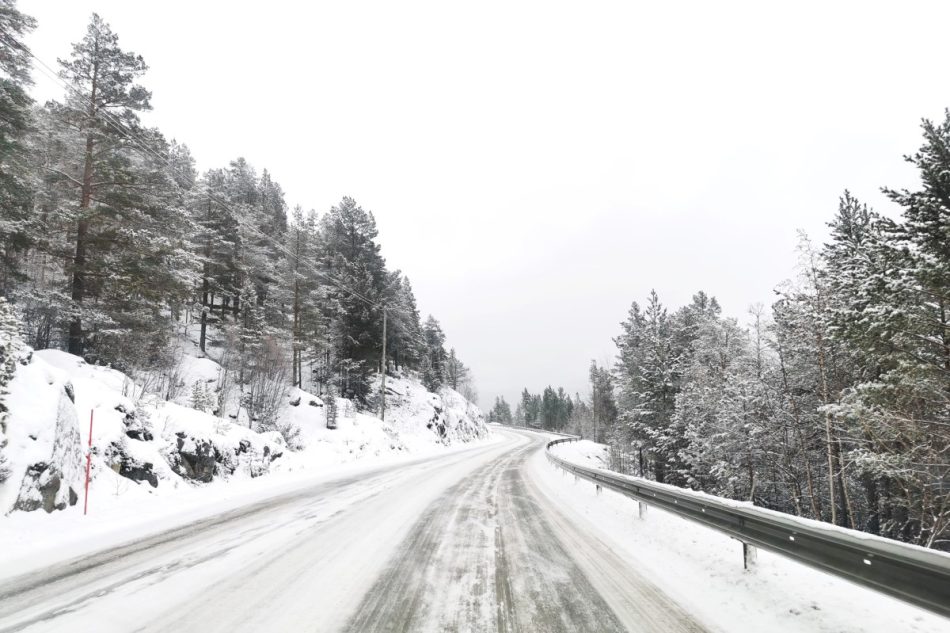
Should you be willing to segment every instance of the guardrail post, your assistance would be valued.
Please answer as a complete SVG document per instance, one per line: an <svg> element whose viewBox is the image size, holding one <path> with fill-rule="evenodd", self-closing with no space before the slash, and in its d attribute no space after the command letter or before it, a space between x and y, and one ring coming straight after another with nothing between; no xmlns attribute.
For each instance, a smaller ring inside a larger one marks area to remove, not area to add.
<svg viewBox="0 0 950 633"><path fill-rule="evenodd" d="M561 439L547 442L548 459L566 475L569 469L576 475L582 474L599 488L606 487L637 502L639 518L645 520L649 503L683 518L690 519L726 535L743 544L743 569L755 574L757 549L761 547L773 553L925 609L945 617L950 617L950 563L943 552L924 550L907 544L849 530L828 530L824 526L801 522L748 505L738 507L729 501L712 497L698 498L692 491L661 487L652 482L619 474L606 473L580 465L572 466L551 454L553 446L568 440Z"/></svg>
<svg viewBox="0 0 950 633"><path fill-rule="evenodd" d="M744 569L747 570L754 566L757 560L757 548L754 546L744 542L742 543L743 551L743 559Z"/></svg>

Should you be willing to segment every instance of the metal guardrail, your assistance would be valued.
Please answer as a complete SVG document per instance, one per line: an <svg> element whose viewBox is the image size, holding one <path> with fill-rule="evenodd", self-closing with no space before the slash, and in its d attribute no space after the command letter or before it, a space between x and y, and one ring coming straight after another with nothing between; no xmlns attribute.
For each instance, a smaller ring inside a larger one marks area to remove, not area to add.
<svg viewBox="0 0 950 633"><path fill-rule="evenodd" d="M950 618L950 556L944 553L875 536L853 530L845 530L814 521L804 520L761 508L741 506L727 500L609 471L575 464L553 454L550 449L557 444L576 441L576 436L549 441L545 450L549 461L566 471L604 487L724 533L742 542L746 551L750 546L764 549Z"/></svg>

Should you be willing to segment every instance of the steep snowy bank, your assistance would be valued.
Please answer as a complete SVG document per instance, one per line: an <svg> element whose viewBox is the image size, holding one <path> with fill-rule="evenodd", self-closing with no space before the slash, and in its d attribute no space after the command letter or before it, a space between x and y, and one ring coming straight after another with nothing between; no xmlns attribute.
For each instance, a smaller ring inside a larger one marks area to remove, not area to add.
<svg viewBox="0 0 950 633"><path fill-rule="evenodd" d="M6 455L8 476L0 485L0 515L22 510L62 510L81 502L90 414L93 418L91 460L93 507L100 508L144 498L170 495L215 481L228 482L251 479L274 471L291 472L322 470L357 459L420 453L450 444L488 437L489 432L478 409L451 389L433 395L410 377L395 377L389 380L386 422L358 410L349 400L337 398L337 429L328 429L325 400L299 389L292 389L279 409L277 431L256 432L238 421L214 416L212 402L195 393L213 394L222 372L213 360L185 355L181 362L177 395L168 401L158 398L117 370L87 364L79 358L53 349L30 353L26 348L7 388Z"/></svg>

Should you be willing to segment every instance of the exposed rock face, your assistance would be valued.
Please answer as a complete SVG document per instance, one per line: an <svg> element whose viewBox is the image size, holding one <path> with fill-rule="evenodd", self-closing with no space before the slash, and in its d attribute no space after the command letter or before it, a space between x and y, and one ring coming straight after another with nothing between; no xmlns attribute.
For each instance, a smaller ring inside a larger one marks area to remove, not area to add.
<svg viewBox="0 0 950 633"><path fill-rule="evenodd" d="M447 433L443 415L443 408L439 405L433 405L433 416L427 424L427 428L431 429L436 432L440 439L444 441L446 437Z"/></svg>
<svg viewBox="0 0 950 633"><path fill-rule="evenodd" d="M32 511L42 508L47 512L64 509L78 500L77 489L81 480L82 466L82 452L77 418L68 390L64 388L60 395L53 446L49 461L39 461L28 465L22 480L13 510Z"/></svg>
<svg viewBox="0 0 950 633"><path fill-rule="evenodd" d="M185 478L204 483L211 482L214 476L229 476L240 469L254 477L267 473L272 463L284 453L271 445L281 446L279 433L272 433L267 442L254 441L244 438L231 448L223 446L219 448L211 440L192 437L183 432L176 433L176 449L166 453L167 460L173 471Z"/></svg>
<svg viewBox="0 0 950 633"><path fill-rule="evenodd" d="M265 442L262 446L246 439L240 441L232 454L225 451L218 451L219 461L219 472L223 471L228 474L232 474L243 467L253 478L267 473L272 462L282 456L283 452L273 448ZM281 437L275 433L274 441Z"/></svg>
<svg viewBox="0 0 950 633"><path fill-rule="evenodd" d="M69 505L74 505L78 499L77 493L69 486L64 484L62 474L56 464L51 464L40 462L29 467L22 481L20 493L13 510L32 511L42 508L48 513L58 510L63 510Z"/></svg>
<svg viewBox="0 0 950 633"><path fill-rule="evenodd" d="M146 441L152 441L153 435L149 429L149 422L146 415L142 415L138 410L129 411L124 404L118 404L115 409L124 415L123 423L126 429L126 436L131 439Z"/></svg>
<svg viewBox="0 0 950 633"><path fill-rule="evenodd" d="M158 487L158 478L153 469L153 464L149 462L138 462L131 459L127 459L119 462L119 475L135 481L146 481L153 487Z"/></svg>
<svg viewBox="0 0 950 633"><path fill-rule="evenodd" d="M206 483L212 481L215 472L217 461L217 452L210 441L192 438L183 432L177 434L177 450L170 455L169 462L173 470L182 477Z"/></svg>
<svg viewBox="0 0 950 633"><path fill-rule="evenodd" d="M109 444L103 452L102 457L113 471L121 476L137 482L146 481L153 487L158 487L158 476L154 469L154 463L132 457L130 453L128 442L125 438L121 438ZM98 453L95 448L94 454Z"/></svg>

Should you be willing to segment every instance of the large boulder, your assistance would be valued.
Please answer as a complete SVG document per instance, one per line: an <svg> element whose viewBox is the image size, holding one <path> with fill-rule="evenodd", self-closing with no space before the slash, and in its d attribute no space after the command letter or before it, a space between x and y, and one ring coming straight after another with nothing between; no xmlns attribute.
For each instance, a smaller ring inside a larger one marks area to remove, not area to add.
<svg viewBox="0 0 950 633"><path fill-rule="evenodd" d="M215 448L209 440L199 439L190 436L183 432L177 433L176 449L169 454L169 464L176 473L185 478L205 483L212 481L216 470L217 461Z"/></svg>
<svg viewBox="0 0 950 633"><path fill-rule="evenodd" d="M21 484L21 490L13 509L24 511L33 511L41 508L48 513L58 510L62 510L71 505L75 505L78 499L78 494L72 487L64 483L64 478L57 465L40 462L28 467Z"/></svg>
<svg viewBox="0 0 950 633"><path fill-rule="evenodd" d="M43 508L46 512L63 509L76 503L83 476L83 457L77 418L70 396L64 385L59 385L59 395L53 428L40 428L28 435L27 440L32 445L28 455L42 457L30 460L23 471L13 510L32 511ZM14 416L13 425L18 420Z"/></svg>

